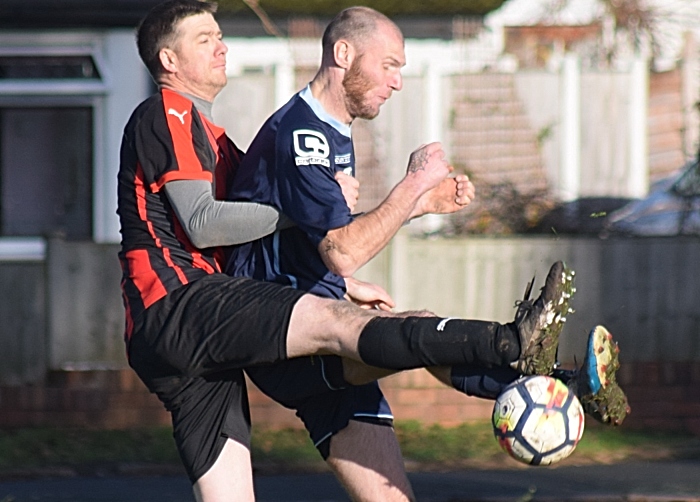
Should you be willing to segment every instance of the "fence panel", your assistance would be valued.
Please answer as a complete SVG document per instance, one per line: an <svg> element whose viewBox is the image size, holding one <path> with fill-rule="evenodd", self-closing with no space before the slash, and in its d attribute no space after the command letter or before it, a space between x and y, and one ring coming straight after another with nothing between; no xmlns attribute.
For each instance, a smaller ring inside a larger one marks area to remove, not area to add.
<svg viewBox="0 0 700 502"><path fill-rule="evenodd" d="M8 261L0 263L0 328L0 382L15 385L35 382L43 378L46 371L46 346L47 340L45 310L46 285L43 262L22 262Z"/></svg>
<svg viewBox="0 0 700 502"><path fill-rule="evenodd" d="M533 295L537 295L549 267L557 258L566 261L576 272L577 291L573 303L575 313L569 316L560 349L561 361L573 362L575 356L580 362L589 330L597 324L604 324L611 330L624 350L623 359L629 361L700 361L700 309L697 305L700 289L700 243L697 239L648 239L600 240L593 238L508 238L472 237L465 239L422 239L403 235L393 241L391 248L360 272L362 278L384 285L395 298L398 310L428 309L445 316L459 316L508 322L513 318L515 300L521 298L526 284L536 274ZM402 265L392 267L392 259Z"/></svg>
<svg viewBox="0 0 700 502"><path fill-rule="evenodd" d="M428 309L442 316L456 316L510 322L514 316L514 302L522 297L527 282L536 274L533 295L537 295L551 262L561 258L576 270L575 314L569 316L559 352L563 363L581 359L588 331L596 324L606 324L623 348L623 361L648 362L700 361L700 280L700 240L684 239L507 238L477 237L454 239L427 239L412 237L406 229L378 257L360 271L357 277L384 285L397 302L397 310ZM0 341L5 349L0 354L0 383L18 384L40 380L47 369L76 369L118 368L126 366L123 340L124 315L119 286L120 276L115 245L67 242L54 239L49 242L46 264L0 263L0 286L4 293L0 308Z"/></svg>
<svg viewBox="0 0 700 502"><path fill-rule="evenodd" d="M103 245L86 242L68 242L57 239L50 239L47 251L47 286L48 362L50 369L86 369L117 368L126 366L125 348L123 340L124 326L124 309L120 291L121 271L117 255L118 245Z"/></svg>
<svg viewBox="0 0 700 502"><path fill-rule="evenodd" d="M630 114L630 88L633 84L630 72L598 72L581 74L581 177L580 182L581 196L600 196L629 197L628 182L630 175L631 124L629 120Z"/></svg>

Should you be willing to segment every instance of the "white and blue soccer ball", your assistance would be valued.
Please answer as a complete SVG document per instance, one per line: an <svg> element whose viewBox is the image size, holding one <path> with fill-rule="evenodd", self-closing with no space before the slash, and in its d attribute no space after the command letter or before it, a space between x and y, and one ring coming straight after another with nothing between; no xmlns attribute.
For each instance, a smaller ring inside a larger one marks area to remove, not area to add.
<svg viewBox="0 0 700 502"><path fill-rule="evenodd" d="M496 400L492 415L492 422L495 436L501 447L514 459L529 465L548 465L562 460L572 453L582 436L584 429L584 414L583 409L576 395L560 380L547 376L528 376L518 380L506 387Z"/></svg>

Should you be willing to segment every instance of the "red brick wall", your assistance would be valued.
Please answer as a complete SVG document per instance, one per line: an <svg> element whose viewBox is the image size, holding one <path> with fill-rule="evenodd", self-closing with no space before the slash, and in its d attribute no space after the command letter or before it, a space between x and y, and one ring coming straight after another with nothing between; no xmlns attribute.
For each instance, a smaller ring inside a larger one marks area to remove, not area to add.
<svg viewBox="0 0 700 502"><path fill-rule="evenodd" d="M644 362L632 364L622 364L618 377L628 396L633 411L626 424L630 427L685 431L700 436L700 378L700 362Z"/></svg>
<svg viewBox="0 0 700 502"><path fill-rule="evenodd" d="M44 384L18 387L0 386L0 428L42 426L79 427L93 429L124 429L137 427L170 424L169 416L155 396L151 395L131 370L114 371L52 372ZM633 411L624 426L636 429L647 428L684 431L700 436L700 362L661 363L647 362L624 364L618 374L619 380L628 395ZM472 420L487 420L491 415L492 401L466 397L441 384L424 370L414 370L385 378L381 384L397 420L418 420L426 424L439 423L448 427ZM284 408L268 399L250 384L249 395L253 422L259 426L273 428L300 428L301 424L292 411Z"/></svg>
<svg viewBox="0 0 700 502"><path fill-rule="evenodd" d="M686 126L684 122L682 96L683 89L682 73L679 68L666 72L650 74L648 120L649 158L649 172L651 181L655 181L677 171L684 163L686 156L689 152L684 152L683 135Z"/></svg>
<svg viewBox="0 0 700 502"><path fill-rule="evenodd" d="M532 127L523 104L516 92L513 74L499 73L457 75L453 77L452 98L453 115L450 120L449 140L453 159L463 159L455 163L455 168L470 175L475 181L496 184L509 179L521 193L531 193L546 189L547 181L543 163L538 144L537 133Z"/></svg>
<svg viewBox="0 0 700 502"><path fill-rule="evenodd" d="M155 397L149 393L133 371L129 370L119 371L91 371L53 372L49 373L43 385L12 386L0 386L0 427L28 427L39 426L80 427L96 429L119 429L135 427L141 425L169 424L169 415Z"/></svg>

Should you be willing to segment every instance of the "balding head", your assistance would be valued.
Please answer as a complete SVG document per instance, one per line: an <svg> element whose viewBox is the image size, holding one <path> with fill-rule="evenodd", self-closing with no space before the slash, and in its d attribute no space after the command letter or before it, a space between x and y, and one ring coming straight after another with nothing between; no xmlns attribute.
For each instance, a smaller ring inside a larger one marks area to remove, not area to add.
<svg viewBox="0 0 700 502"><path fill-rule="evenodd" d="M340 12L329 24L323 34L322 43L323 59L332 58L334 45L340 40L345 40L351 44L361 53L368 42L379 33L379 29L384 27L395 32L402 39L401 30L387 16L369 7L357 6L348 8Z"/></svg>
<svg viewBox="0 0 700 502"><path fill-rule="evenodd" d="M402 85L401 69L405 64L404 39L398 27L387 17L374 9L363 7L351 7L340 12L327 27L322 38L323 56L320 68L310 85L313 94L330 114L347 124L356 118L372 119L377 115L382 104L387 101L393 92L401 89Z"/></svg>

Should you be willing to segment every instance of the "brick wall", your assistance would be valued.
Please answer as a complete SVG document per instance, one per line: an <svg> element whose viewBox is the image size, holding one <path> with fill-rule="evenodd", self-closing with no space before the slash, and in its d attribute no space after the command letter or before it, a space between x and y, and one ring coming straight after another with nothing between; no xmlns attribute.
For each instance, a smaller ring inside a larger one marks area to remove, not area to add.
<svg viewBox="0 0 700 502"><path fill-rule="evenodd" d="M649 156L649 174L652 181L657 180L677 171L683 164L689 152L684 152L683 133L686 126L684 118L682 98L682 90L683 84L682 73L680 68L665 72L650 74L650 80L648 118Z"/></svg>
<svg viewBox="0 0 700 502"><path fill-rule="evenodd" d="M517 96L513 74L499 73L457 75L453 77L453 114L450 120L450 140L453 159L463 159L455 162L457 167L465 171L477 181L489 183L499 183L509 179L523 194L547 188L547 181L538 145L537 132L532 128L522 102Z"/></svg>
<svg viewBox="0 0 700 502"><path fill-rule="evenodd" d="M628 396L633 411L629 418L628 425L635 428L651 428L655 429L685 431L700 437L700 395L697 390L700 385L700 362L641 362L622 366L619 372L619 379Z"/></svg>
<svg viewBox="0 0 700 502"><path fill-rule="evenodd" d="M105 371L53 372L48 375L45 385L0 387L0 428L52 426L97 429L121 429L170 424L169 416L155 396L150 393L130 369ZM700 382L700 362L680 362L668 363L642 362L623 365L618 375L620 383L627 392L633 411L625 424L625 428L685 431L700 437L700 395L696 392ZM454 426L466 421L490 419L492 401L463 396L441 384L424 370L413 370L382 379L382 387L397 420L418 420L425 424L439 423L445 426ZM257 426L272 428L300 428L301 424L292 411L284 408L268 399L251 384L249 390L252 419Z"/></svg>
<svg viewBox="0 0 700 502"><path fill-rule="evenodd" d="M39 427L44 426L77 427L96 429L121 429L146 425L169 424L169 415L155 397L149 393L132 370L106 370L104 371L57 371L49 372L44 383L24 386L0 386L0 427L6 428L17 427Z"/></svg>

